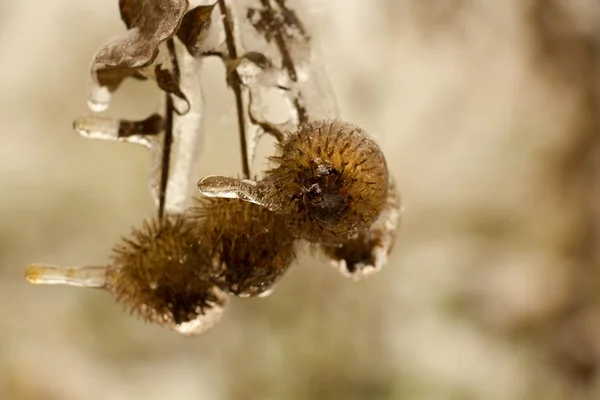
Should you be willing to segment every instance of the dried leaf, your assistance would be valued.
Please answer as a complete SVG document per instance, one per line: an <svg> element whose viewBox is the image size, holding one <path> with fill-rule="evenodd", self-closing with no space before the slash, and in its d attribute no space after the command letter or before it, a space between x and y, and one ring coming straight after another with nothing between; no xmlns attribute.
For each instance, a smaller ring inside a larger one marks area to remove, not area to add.
<svg viewBox="0 0 600 400"><path fill-rule="evenodd" d="M166 0L162 1L148 0L121 0L119 4L122 18L129 30L122 35L114 38L100 48L94 57L91 70L92 79L88 101L89 108L95 111L101 111L107 109L110 99L110 93L116 90L125 78L132 76L145 76L143 68L149 66L157 56L159 44L173 36L178 28L184 15L188 8L188 0Z"/></svg>
<svg viewBox="0 0 600 400"><path fill-rule="evenodd" d="M198 57L202 56L203 48L207 39L209 36L212 23L212 14L217 3L213 3L215 4L198 6L187 12L183 18L180 29L177 34L178 37L186 47L191 56Z"/></svg>
<svg viewBox="0 0 600 400"><path fill-rule="evenodd" d="M162 68L162 64L158 64L155 68L155 77L157 84L159 88L168 93L173 94L178 97L186 103L186 106L184 110L176 110L178 114L183 115L189 111L190 105L184 93L180 90L179 83L171 71L165 68Z"/></svg>
<svg viewBox="0 0 600 400"><path fill-rule="evenodd" d="M127 140L147 145L151 150L150 187L160 209L181 210L190 187L191 168L199 151L193 144L201 142L203 138L190 136L180 145L179 133L198 135L202 103L199 85L199 62L193 61L193 56L220 55L227 64L229 83L235 93L239 128L242 140L244 175L250 175L249 165L260 137L265 132L282 141L284 131L294 131L300 123L322 117L336 118L337 111L322 69L311 50L311 39L303 23L298 1L261 0L260 5L250 0L221 0L211 5L200 5L187 12L189 2L172 0L153 2L146 0L121 0L120 5L122 19L129 29L127 33L102 47L94 59L92 90L90 105L95 111L107 107L111 91L116 89L126 76L154 79L163 91L173 95L172 99L165 97L158 114L164 119L165 131L158 134L137 133L145 127L123 125L120 136L112 123L107 134L97 127L79 129L84 135L123 141L123 134L132 136ZM167 44L185 46L186 51L175 51L160 43L166 40ZM183 80L180 69L189 67L196 68ZM173 209L165 203L177 198Z"/></svg>
<svg viewBox="0 0 600 400"><path fill-rule="evenodd" d="M118 137L122 138L134 136L149 135L157 135L164 130L164 120L159 114L154 114L141 121L137 121L121 120L119 124Z"/></svg>
<svg viewBox="0 0 600 400"><path fill-rule="evenodd" d="M174 103L169 94L163 94L161 105L156 113L142 121L132 121L94 115L82 117L75 121L74 128L78 133L87 138L136 143L149 148L150 160L149 183L152 195L159 210L169 213L182 213L187 207L191 193L195 188L196 177L194 173L197 169L204 140L202 129L203 103L199 77L199 61L192 57L178 40L173 40L173 50L178 61L179 85L177 89L189 107L185 113L178 114L175 110ZM173 106L171 112L166 108L169 101ZM175 79L168 70L170 79Z"/></svg>

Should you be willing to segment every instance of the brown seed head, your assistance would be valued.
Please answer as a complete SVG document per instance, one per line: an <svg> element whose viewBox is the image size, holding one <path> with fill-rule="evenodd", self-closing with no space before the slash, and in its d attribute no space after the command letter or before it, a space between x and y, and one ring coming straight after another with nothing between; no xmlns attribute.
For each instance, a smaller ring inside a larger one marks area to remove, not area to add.
<svg viewBox="0 0 600 400"><path fill-rule="evenodd" d="M301 126L299 130L289 135L280 145L281 155L271 158L279 166L267 172L264 182L271 184L269 195L272 199L271 203L277 205L276 211L289 216L292 228L300 237L316 243L341 243L358 234L367 230L379 215L386 201L388 186L388 171L384 156L376 143L360 128L354 125L337 121L319 121Z"/></svg>
<svg viewBox="0 0 600 400"><path fill-rule="evenodd" d="M270 289L286 271L295 257L293 237L284 220L278 215L258 205L236 199L208 198L199 198L197 207L191 209L191 217L197 221L198 236L207 244L212 244L210 249L206 250L212 259L212 264L218 271L213 279L224 290L235 295L244 297L268 294Z"/></svg>
<svg viewBox="0 0 600 400"><path fill-rule="evenodd" d="M218 320L226 303L226 297L210 280L210 264L207 255L203 251L190 224L181 215L143 223L142 229L135 229L131 237L123 241L113 249L113 262L107 273L107 289L115 293L117 300L145 319L171 328L175 327L181 333L193 335L204 332Z"/></svg>

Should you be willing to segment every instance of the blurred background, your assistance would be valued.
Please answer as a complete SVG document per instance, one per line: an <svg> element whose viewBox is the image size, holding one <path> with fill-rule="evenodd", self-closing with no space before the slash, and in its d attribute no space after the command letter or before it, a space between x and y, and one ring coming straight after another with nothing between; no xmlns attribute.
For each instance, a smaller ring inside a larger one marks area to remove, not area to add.
<svg viewBox="0 0 600 400"><path fill-rule="evenodd" d="M70 265L106 264L113 244L154 211L147 186L148 152L137 146L86 140L70 129L73 119L85 113L89 60L103 41L125 30L119 18L117 1L23 0L18 2L0 1L0 207L0 400L258 399L369 399L436 400L599 399L600 391L599 237L600 233L600 133L600 3L595 0L306 0L343 119L362 125L383 146L402 193L405 211L392 259L381 274L355 284L317 258L306 256L288 273L272 296L262 299L234 299L220 324L202 338L188 339L128 316L107 292L60 287L33 287L23 279L24 266L35 260ZM232 96L224 84L224 71L219 62L206 62L203 78L207 105L205 157L198 175L239 173L238 146ZM159 94L152 84L129 81L116 93L109 114L137 120L154 111Z"/></svg>

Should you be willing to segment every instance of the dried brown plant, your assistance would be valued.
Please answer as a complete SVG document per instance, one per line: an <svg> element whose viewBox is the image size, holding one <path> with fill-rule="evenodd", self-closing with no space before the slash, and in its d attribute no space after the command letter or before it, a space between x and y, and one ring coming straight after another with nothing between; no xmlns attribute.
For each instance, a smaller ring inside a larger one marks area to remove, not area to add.
<svg viewBox="0 0 600 400"><path fill-rule="evenodd" d="M269 294L274 285L288 269L295 257L295 243L293 235L285 221L272 211L258 205L234 199L199 198L197 207L190 209L191 221L195 222L198 237L205 243L210 245L203 250L208 255L215 270L213 280L224 290L232 294L243 297Z"/></svg>
<svg viewBox="0 0 600 400"><path fill-rule="evenodd" d="M203 332L217 322L223 311L228 297L213 284L210 260L203 247L204 241L199 241L190 220L178 215L173 217L164 218L145 223L142 228L134 231L131 238L123 240L113 251L113 262L106 270L106 289L115 294L117 300L145 319L171 328L183 334L196 335Z"/></svg>
<svg viewBox="0 0 600 400"><path fill-rule="evenodd" d="M286 136L279 146L281 153L270 158L278 167L266 171L264 180L257 182L246 179L242 180L215 176L208 177L199 182L199 190L205 195L215 197L235 197L261 205L285 217L296 236L314 243L342 243L359 234L366 232L382 211L386 202L388 187L388 171L385 159L377 144L359 127L337 121L318 121L303 125L296 131Z"/></svg>
<svg viewBox="0 0 600 400"><path fill-rule="evenodd" d="M227 301L226 293L242 297L268 294L294 261L298 240L306 239L315 244L356 246L356 241L369 241L371 253L390 252L399 206L395 192L388 193L390 179L385 158L374 140L359 127L333 120L337 113L323 70L311 47L312 39L301 17L300 1L263 0L259 2L219 0L211 4L191 4L186 0L121 0L118 5L127 31L102 46L92 60L88 106L95 113L75 120L74 129L85 137L141 144L150 150L150 188L157 207L157 215L114 248L112 263L102 266L69 268L35 264L27 268L26 277L33 283L54 283L103 288L113 293L122 304L145 319L188 336L204 333L220 319ZM203 58L218 57L226 67L226 82L234 94L240 140L243 179L208 177L198 183L201 193L207 195L190 208L189 202L202 143L203 98L199 81ZM109 118L98 114L109 106L111 96L127 78L153 81L161 91L160 108L142 121ZM280 154L272 159L278 166L266 172L260 184L249 180L254 149L262 134L272 135L279 143ZM265 117L264 110L273 91L287 107L285 118L274 122ZM377 256L376 269L380 269L384 258ZM261 190L262 201L250 194ZM356 267L347 260L348 269Z"/></svg>

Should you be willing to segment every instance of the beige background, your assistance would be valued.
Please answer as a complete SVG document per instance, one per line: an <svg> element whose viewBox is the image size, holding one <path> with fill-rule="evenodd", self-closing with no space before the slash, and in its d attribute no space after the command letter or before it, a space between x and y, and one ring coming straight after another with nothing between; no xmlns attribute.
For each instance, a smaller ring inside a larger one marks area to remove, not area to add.
<svg viewBox="0 0 600 400"><path fill-rule="evenodd" d="M35 260L69 265L106 263L112 245L154 211L146 183L147 153L136 146L85 140L71 130L72 119L84 113L88 65L94 52L106 39L124 30L118 16L117 0L0 1L0 339L0 400L261 399L593 399L600 395L594 367L598 358L598 315L594 308L596 209L593 183L595 134L598 124L596 80L600 21L600 4L591 0L387 0L308 0L321 40L322 53L344 119L363 125L382 145L401 189L406 210L393 257L383 273L362 283L352 283L316 258L302 258L269 299L234 300L222 323L204 337L191 340L131 318L105 292L28 285L22 277L25 264ZM225 88L221 65L209 61L205 71L207 149L199 175L238 173L237 146L231 95ZM128 82L115 98L109 114L139 119L154 110L158 92L149 84Z"/></svg>

